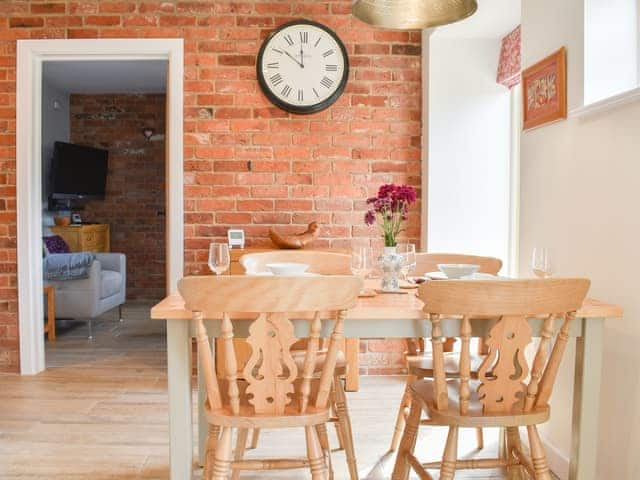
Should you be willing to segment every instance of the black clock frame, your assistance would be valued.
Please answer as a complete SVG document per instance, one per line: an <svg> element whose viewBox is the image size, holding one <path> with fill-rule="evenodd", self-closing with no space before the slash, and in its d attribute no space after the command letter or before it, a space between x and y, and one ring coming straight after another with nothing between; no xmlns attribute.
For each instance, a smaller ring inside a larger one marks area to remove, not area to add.
<svg viewBox="0 0 640 480"><path fill-rule="evenodd" d="M272 32L268 36L261 45L257 58L256 69L258 82L262 91L271 103L284 110L291 113L302 114L310 114L319 112L326 109L336 102L343 93L348 82L349 72L349 60L346 48L341 40L333 30L322 24L309 20L302 19L288 22L280 26ZM335 40L343 55L344 61L344 69L342 78L335 92L328 98L316 104L306 106L294 105L284 101L275 95L269 87L261 69L262 61L266 47L270 41L276 34L285 29L296 25L309 25L323 30Z"/></svg>

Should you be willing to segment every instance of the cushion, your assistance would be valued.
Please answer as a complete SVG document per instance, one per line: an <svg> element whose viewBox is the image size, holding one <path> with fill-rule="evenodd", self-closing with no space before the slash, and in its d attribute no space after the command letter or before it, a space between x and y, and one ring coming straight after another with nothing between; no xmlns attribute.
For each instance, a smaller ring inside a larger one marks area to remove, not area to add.
<svg viewBox="0 0 640 480"><path fill-rule="evenodd" d="M56 235L42 237L46 251L50 254L67 253L71 253L70 248L61 236Z"/></svg>
<svg viewBox="0 0 640 480"><path fill-rule="evenodd" d="M88 278L90 269L95 258L95 254L88 252L80 252L76 253L64 253L60 254L56 253L48 254L43 260L43 272L47 280L54 280L58 281L84 279Z"/></svg>
<svg viewBox="0 0 640 480"><path fill-rule="evenodd" d="M121 273L115 271L105 270L101 270L101 285L100 298L103 299L120 292L122 288L122 277Z"/></svg>

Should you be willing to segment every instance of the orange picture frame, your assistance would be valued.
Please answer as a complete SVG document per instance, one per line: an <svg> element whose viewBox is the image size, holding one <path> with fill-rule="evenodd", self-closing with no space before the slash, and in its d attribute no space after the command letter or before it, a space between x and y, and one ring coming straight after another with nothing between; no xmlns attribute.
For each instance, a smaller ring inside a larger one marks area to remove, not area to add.
<svg viewBox="0 0 640 480"><path fill-rule="evenodd" d="M523 71L522 76L523 120L523 131L548 123L567 118L567 82L566 59L566 48L563 47L556 52Z"/></svg>

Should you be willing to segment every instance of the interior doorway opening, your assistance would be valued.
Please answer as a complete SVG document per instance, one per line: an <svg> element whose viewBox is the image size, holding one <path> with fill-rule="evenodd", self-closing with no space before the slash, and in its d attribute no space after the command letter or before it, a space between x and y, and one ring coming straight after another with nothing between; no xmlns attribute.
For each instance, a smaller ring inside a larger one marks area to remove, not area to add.
<svg viewBox="0 0 640 480"><path fill-rule="evenodd" d="M43 268L47 304L52 302L52 308L46 308L47 353L60 351L53 342L73 337L93 339L97 334L119 336L126 327L125 318L134 312L147 309L166 295L166 203L165 194L166 60L126 61L48 61L43 63L42 88L42 192L43 242L47 254ZM84 261L85 278L76 280L58 269L79 258L68 253L78 253ZM65 341L56 345L64 349Z"/></svg>
<svg viewBox="0 0 640 480"><path fill-rule="evenodd" d="M164 157L162 195L151 187L149 208L156 216L153 223L165 233L164 255L158 253L155 258L156 267L164 261L164 268L154 273L164 284L142 281L131 284L135 295L161 295L175 288L183 270L183 163L182 159L183 103L183 42L179 39L117 39L113 40L31 40L18 42L17 142L18 254L20 268L18 272L21 370L22 374L35 374L45 368L43 288L43 236L53 227L54 217L71 218L71 213L78 213L90 221L120 221L118 227L124 227L124 220L130 213L128 208L113 212L122 202L122 198L107 205L94 198L81 200L82 209L74 212L75 204L62 215L49 215L51 211L59 213L55 204L52 209L48 197L44 206L43 188L53 189L49 175L59 164L44 164L48 152L55 159L55 140L50 144L45 123L45 108L49 106L56 112L64 109L64 103L58 98L46 98L45 80L49 70L63 72L76 68L76 75L67 76L71 81L86 76L81 86L86 89L114 78L125 84L123 76L114 74L115 65L136 66L129 80L140 85L150 82L140 77L141 65L151 65L165 72L166 98L143 98L144 92L129 84L130 93L104 90L100 99L96 91L69 92L69 141L62 144L106 147L112 141L119 153L114 159L125 165L118 189L111 185L111 193L128 194L137 189L128 188L131 182L140 186L138 179L129 175L126 157L155 150L157 155L158 145L139 147L133 137L127 137L138 121L153 122L134 133L143 142L163 142ZM131 102L132 109L137 97L140 118L130 122L117 116L121 112L114 99L107 95L123 95L119 102ZM107 243L109 251L121 241L125 249L132 233L115 228L116 237L96 239L97 232L90 232L93 250L98 242ZM98 302L111 295L116 282L113 278L101 285ZM102 139L90 138L89 130L101 132ZM158 120L158 113L144 110L161 107L163 119ZM117 262L106 261L111 271L118 271ZM86 77L87 72L93 72L95 82ZM84 127L72 132L72 123ZM131 247L145 250L144 244ZM93 95L91 101L81 95ZM109 198L109 192L105 190L103 198ZM131 270L123 267L124 275ZM136 226L135 219L128 227ZM163 138L159 130L166 130Z"/></svg>

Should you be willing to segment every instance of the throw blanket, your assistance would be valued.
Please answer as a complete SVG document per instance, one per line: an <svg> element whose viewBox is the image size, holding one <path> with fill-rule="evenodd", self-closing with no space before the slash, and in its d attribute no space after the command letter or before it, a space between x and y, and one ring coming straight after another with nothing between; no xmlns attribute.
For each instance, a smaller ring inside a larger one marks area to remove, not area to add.
<svg viewBox="0 0 640 480"><path fill-rule="evenodd" d="M45 279L50 281L59 280L68 280L85 279L89 277L89 270L95 258L95 254L86 252L79 253L50 254L44 258L44 263L43 267Z"/></svg>

